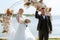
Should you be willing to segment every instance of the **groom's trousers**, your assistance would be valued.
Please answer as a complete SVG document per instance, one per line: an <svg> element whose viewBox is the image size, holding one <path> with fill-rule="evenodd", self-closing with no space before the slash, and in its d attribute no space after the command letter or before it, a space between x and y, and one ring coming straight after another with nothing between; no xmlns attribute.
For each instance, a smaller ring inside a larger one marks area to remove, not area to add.
<svg viewBox="0 0 60 40"><path fill-rule="evenodd" d="M39 31L39 40L48 40L48 36L49 36L47 32L45 32Z"/></svg>

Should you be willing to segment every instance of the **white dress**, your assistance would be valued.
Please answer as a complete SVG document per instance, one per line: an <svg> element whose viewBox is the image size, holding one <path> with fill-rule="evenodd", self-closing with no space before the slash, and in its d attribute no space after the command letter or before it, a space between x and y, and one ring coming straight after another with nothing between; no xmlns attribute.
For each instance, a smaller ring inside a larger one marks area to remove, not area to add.
<svg viewBox="0 0 60 40"><path fill-rule="evenodd" d="M32 35L28 28L26 28L26 24L24 23L25 17L19 17L20 20L22 20L22 23L19 23L19 25L15 34L14 40L32 40L30 39L35 40L35 39Z"/></svg>
<svg viewBox="0 0 60 40"><path fill-rule="evenodd" d="M19 20L23 21L22 22L21 24L20 22L16 32L14 40L25 40L26 39L25 36L26 24L24 22L24 17L20 17L19 15L19 19L17 18ZM18 16L18 15L17 14L17 16Z"/></svg>

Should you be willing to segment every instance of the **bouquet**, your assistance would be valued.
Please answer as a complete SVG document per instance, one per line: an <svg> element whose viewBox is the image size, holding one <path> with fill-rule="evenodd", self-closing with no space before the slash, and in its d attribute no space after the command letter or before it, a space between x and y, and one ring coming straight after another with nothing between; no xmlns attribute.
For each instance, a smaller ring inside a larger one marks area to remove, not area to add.
<svg viewBox="0 0 60 40"><path fill-rule="evenodd" d="M29 19L25 19L25 23L30 23L30 20Z"/></svg>

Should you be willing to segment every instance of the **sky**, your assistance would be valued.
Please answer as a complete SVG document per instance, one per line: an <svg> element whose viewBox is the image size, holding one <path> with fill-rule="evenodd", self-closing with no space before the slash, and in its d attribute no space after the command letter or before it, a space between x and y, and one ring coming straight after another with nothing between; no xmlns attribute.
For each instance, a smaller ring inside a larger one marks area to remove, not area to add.
<svg viewBox="0 0 60 40"><path fill-rule="evenodd" d="M36 10L34 7L30 6L29 8L25 8L23 4L25 3L21 1L23 0L0 0L0 13L5 13L6 11L6 9L10 8L14 10L14 13L17 13L19 8L23 8L25 12L23 13L28 14L34 14ZM51 14L54 15L60 15L60 0L44 0L44 2L47 6L52 8Z"/></svg>

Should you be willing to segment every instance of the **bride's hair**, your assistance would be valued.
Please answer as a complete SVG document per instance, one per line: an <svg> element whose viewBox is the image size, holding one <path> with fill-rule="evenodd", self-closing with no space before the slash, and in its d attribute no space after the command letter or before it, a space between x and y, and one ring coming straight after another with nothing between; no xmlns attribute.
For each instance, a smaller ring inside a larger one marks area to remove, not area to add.
<svg viewBox="0 0 60 40"><path fill-rule="evenodd" d="M18 10L18 14L23 13L24 12L23 8L21 8Z"/></svg>
<svg viewBox="0 0 60 40"><path fill-rule="evenodd" d="M21 8L20 7L19 11L22 10L20 11L25 11Z"/></svg>

